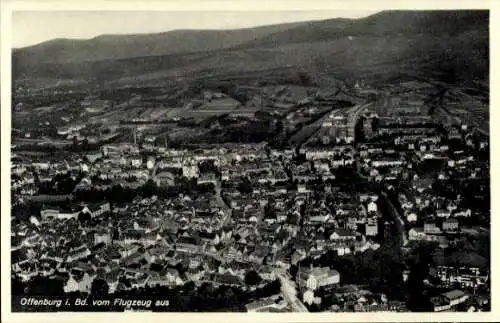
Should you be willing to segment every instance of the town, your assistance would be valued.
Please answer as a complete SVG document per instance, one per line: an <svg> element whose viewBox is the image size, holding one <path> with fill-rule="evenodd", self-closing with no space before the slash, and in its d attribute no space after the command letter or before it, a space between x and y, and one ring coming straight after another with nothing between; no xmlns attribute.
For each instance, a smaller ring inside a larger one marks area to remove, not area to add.
<svg viewBox="0 0 500 323"><path fill-rule="evenodd" d="M163 128L170 123L187 123L174 112L164 123L139 118L123 120L105 131L95 121L75 123L66 120L54 130L54 120L43 121L28 130L19 130L13 139L11 189L12 193L11 240L13 295L64 295L119 298L152 296L168 300L170 306L151 309L159 311L337 312L424 311L488 311L490 306L489 221L489 135L463 113L453 113L414 91L383 93L357 82L350 91L359 97L328 98L329 94L305 94L292 100L275 99L290 90L285 86L277 87L267 110L233 109L229 95L205 89L201 98L202 110L192 113L198 125L191 133L198 142L189 139L190 132ZM271 129L264 140L233 142L214 138L229 124L254 128L263 121ZM92 96L83 101L88 110L92 103ZM259 103L270 98L259 93ZM208 127L212 132L194 136ZM188 143L178 144L183 135ZM214 120L203 125L207 117Z"/></svg>
<svg viewBox="0 0 500 323"><path fill-rule="evenodd" d="M4 248L9 264L10 288L5 289L11 312L64 312L74 317L86 312L237 312L244 316L279 317L268 313L319 315L330 321L345 315L360 318L365 314L430 318L410 312L457 316L470 311L473 316L492 316L492 225L490 117L490 16L490 9L386 9L373 7L347 10L310 3L242 11L226 4L204 3L200 10L171 10L158 4L141 6L141 11L121 10L118 3L93 10L54 10L50 7L31 10L13 3L1 4L11 30L6 46L11 46L7 85L2 117L10 120L5 166L3 205L10 248Z"/></svg>

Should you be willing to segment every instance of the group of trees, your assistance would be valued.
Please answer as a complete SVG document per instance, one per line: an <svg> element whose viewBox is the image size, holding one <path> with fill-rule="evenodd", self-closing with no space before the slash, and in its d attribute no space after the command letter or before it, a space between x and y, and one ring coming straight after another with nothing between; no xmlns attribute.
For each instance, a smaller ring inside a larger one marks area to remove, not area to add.
<svg viewBox="0 0 500 323"><path fill-rule="evenodd" d="M30 279L28 283L21 281L17 276L13 276L11 281L12 283L12 296L22 296L26 295L35 296L60 296L64 295L63 284L62 280L40 276L36 276Z"/></svg>
<svg viewBox="0 0 500 323"><path fill-rule="evenodd" d="M258 273L254 270L251 270L247 272L244 279L246 284L251 286L258 285L262 280L262 279Z"/></svg>
<svg viewBox="0 0 500 323"><path fill-rule="evenodd" d="M243 194L249 194L253 192L253 187L251 181L246 177L242 177L240 182L237 187L238 190Z"/></svg>
<svg viewBox="0 0 500 323"><path fill-rule="evenodd" d="M17 145L14 149L13 147L12 151L23 151L38 152L45 153L49 156L55 156L60 153L63 149L57 146L53 145L49 145L27 144L23 144L25 143Z"/></svg>
<svg viewBox="0 0 500 323"><path fill-rule="evenodd" d="M114 185L105 189L100 189L94 188L75 191L74 196L75 200L90 202L106 200L116 204L131 202L137 196L144 198L148 198L154 195L159 197L172 198L179 196L179 194L190 194L195 193L202 194L216 191L213 183L197 184L195 179L192 180L178 181L175 186L158 186L153 180L149 180L143 185L135 188L119 185Z"/></svg>
<svg viewBox="0 0 500 323"><path fill-rule="evenodd" d="M42 182L38 180L38 176L39 175L35 174L35 180L38 190L39 194L58 195L71 194L77 184L81 181L82 175L77 176L73 176L69 174L58 174L54 176L50 182Z"/></svg>
<svg viewBox="0 0 500 323"><path fill-rule="evenodd" d="M19 204L11 207L11 214L14 218L14 224L16 224L24 221L28 221L31 215L38 214L40 214L41 206L40 204L30 203L23 204ZM68 201L62 201L62 204L66 204L67 206Z"/></svg>
<svg viewBox="0 0 500 323"><path fill-rule="evenodd" d="M278 133L276 132L277 128L273 121L267 120L250 120L246 122L220 129L215 129L211 130L206 138L211 141L226 142L255 143L273 140Z"/></svg>

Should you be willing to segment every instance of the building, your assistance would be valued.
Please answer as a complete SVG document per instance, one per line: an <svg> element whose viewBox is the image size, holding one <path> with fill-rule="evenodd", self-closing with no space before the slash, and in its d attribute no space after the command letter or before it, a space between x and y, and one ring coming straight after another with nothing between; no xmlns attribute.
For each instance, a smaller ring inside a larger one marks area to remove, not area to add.
<svg viewBox="0 0 500 323"><path fill-rule="evenodd" d="M314 299L314 292L312 290L308 289L303 295L303 302L310 305L313 303Z"/></svg>
<svg viewBox="0 0 500 323"><path fill-rule="evenodd" d="M108 202L104 202L102 203L89 205L84 207L81 212L90 214L91 218L94 218L104 214L108 212L110 212L110 203Z"/></svg>
<svg viewBox="0 0 500 323"><path fill-rule="evenodd" d="M468 297L463 291L459 290L453 290L448 292L447 292L435 297L431 298L431 302L433 306L435 312L449 311L453 307L466 301Z"/></svg>
<svg viewBox="0 0 500 323"><path fill-rule="evenodd" d="M433 222L428 222L424 223L424 232L427 234L441 234L442 232L440 228Z"/></svg>
<svg viewBox="0 0 500 323"><path fill-rule="evenodd" d="M367 222L365 225L365 235L368 236L377 236L378 234L378 224L376 219L372 219L368 221Z"/></svg>
<svg viewBox="0 0 500 323"><path fill-rule="evenodd" d="M86 245L83 245L70 251L66 261L69 263L85 258L91 255L91 251L89 249Z"/></svg>
<svg viewBox="0 0 500 323"><path fill-rule="evenodd" d="M449 302L450 306L454 306L464 302L468 297L463 291L459 290L452 290L452 291L442 294L445 299Z"/></svg>
<svg viewBox="0 0 500 323"><path fill-rule="evenodd" d="M200 184L208 184L213 183L211 184L216 185L217 183L217 178L215 174L213 173L208 173L204 174L199 177L198 176L197 183Z"/></svg>
<svg viewBox="0 0 500 323"><path fill-rule="evenodd" d="M454 233L459 231L459 223L457 219L453 218L448 218L443 221L442 226L443 231L449 233Z"/></svg>
<svg viewBox="0 0 500 323"><path fill-rule="evenodd" d="M66 283L63 288L65 293L69 293L77 291L85 293L89 293L91 289L91 285L94 278L87 273L84 273L81 277L77 277L72 275L70 275L70 277Z"/></svg>
<svg viewBox="0 0 500 323"><path fill-rule="evenodd" d="M368 213L376 213L378 211L378 207L376 203L373 201L371 201L368 205L367 209Z"/></svg>
<svg viewBox="0 0 500 323"><path fill-rule="evenodd" d="M130 163L132 167L137 168L141 167L142 165L142 159L139 155L138 157L133 157L130 159Z"/></svg>
<svg viewBox="0 0 500 323"><path fill-rule="evenodd" d="M287 306L286 302L276 302L276 298L278 297L269 297L267 298L261 299L250 303L245 305L247 312L267 312L271 310L269 309L282 309L286 307Z"/></svg>
<svg viewBox="0 0 500 323"><path fill-rule="evenodd" d="M410 222L417 222L418 218L417 214L414 212L408 212L406 215L407 221Z"/></svg>
<svg viewBox="0 0 500 323"><path fill-rule="evenodd" d="M477 287L481 285L485 285L488 281L489 277L488 271L483 268L467 266L446 266L442 265L435 268L433 275L440 280L442 285L447 286L451 286L457 284L457 283L464 288Z"/></svg>
<svg viewBox="0 0 500 323"><path fill-rule="evenodd" d="M156 176L156 181L158 186L173 186L175 183L175 175L169 172L164 171L159 173Z"/></svg>
<svg viewBox="0 0 500 323"><path fill-rule="evenodd" d="M111 235L109 232L105 231L101 232L98 232L94 233L94 244L96 245L100 243L104 243L105 245L109 245L111 242Z"/></svg>
<svg viewBox="0 0 500 323"><path fill-rule="evenodd" d="M299 286L304 287L311 290L316 290L320 288L326 288L334 286L340 282L340 276L339 272L328 267L319 267L313 268L312 266L311 268L301 271L298 276L298 280Z"/></svg>
<svg viewBox="0 0 500 323"><path fill-rule="evenodd" d="M356 240L356 232L340 228L339 228L332 232L330 236L330 240L335 241L349 241Z"/></svg>
<svg viewBox="0 0 500 323"><path fill-rule="evenodd" d="M182 169L183 176L187 178L198 178L199 176L199 170L197 166L183 166Z"/></svg>
<svg viewBox="0 0 500 323"><path fill-rule="evenodd" d="M43 220L57 218L59 214L59 210L54 208L51 209L49 208L45 209L40 210L40 214Z"/></svg>
<svg viewBox="0 0 500 323"><path fill-rule="evenodd" d="M371 118L367 118L363 120L363 131L365 138L369 139L372 138L374 133L373 128L373 119Z"/></svg>

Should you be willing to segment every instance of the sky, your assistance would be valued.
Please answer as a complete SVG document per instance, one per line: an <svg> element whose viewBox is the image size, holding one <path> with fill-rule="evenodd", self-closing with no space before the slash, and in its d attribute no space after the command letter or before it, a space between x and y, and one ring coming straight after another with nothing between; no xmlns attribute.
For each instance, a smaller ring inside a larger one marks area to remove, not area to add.
<svg viewBox="0 0 500 323"><path fill-rule="evenodd" d="M12 15L12 46L16 48L28 46L57 38L87 39L104 34L133 34L163 32L178 29L225 29L242 28L281 23L314 20L319 20L335 18L361 18L377 12L375 11L360 10L340 11L317 10L315 11L254 11L250 12L234 11L195 11L173 12L147 11L141 12L133 11L15 11Z"/></svg>

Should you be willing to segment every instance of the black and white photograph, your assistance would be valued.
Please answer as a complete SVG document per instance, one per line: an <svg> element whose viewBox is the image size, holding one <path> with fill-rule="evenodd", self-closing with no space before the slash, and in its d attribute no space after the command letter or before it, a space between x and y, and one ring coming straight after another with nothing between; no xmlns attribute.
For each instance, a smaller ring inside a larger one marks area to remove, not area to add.
<svg viewBox="0 0 500 323"><path fill-rule="evenodd" d="M10 229L10 244L1 248L11 256L1 276L10 274L10 308L13 313L54 312L131 312L342 313L428 313L473 312L491 312L490 67L490 9L328 9L230 11L225 9L206 11L112 10L12 10L10 34L10 120L2 120L2 128L10 122L10 145L2 135L2 145L10 146L10 157L2 156L2 168L7 167L11 178L1 180L10 194L10 221L5 213L2 220Z"/></svg>

